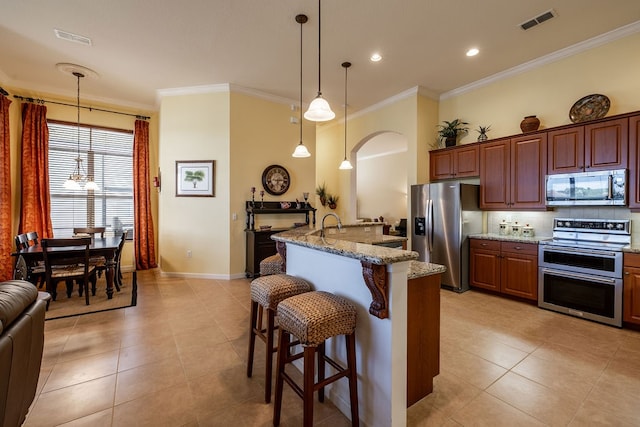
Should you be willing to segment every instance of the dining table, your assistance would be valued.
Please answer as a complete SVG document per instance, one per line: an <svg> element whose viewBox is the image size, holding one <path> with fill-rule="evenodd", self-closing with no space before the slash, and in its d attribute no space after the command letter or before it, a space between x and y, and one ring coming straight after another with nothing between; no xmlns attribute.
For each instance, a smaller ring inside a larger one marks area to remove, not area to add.
<svg viewBox="0 0 640 427"><path fill-rule="evenodd" d="M115 263L116 253L122 237L109 237L99 238L97 237L92 239L91 243L89 247L90 257L105 257L106 263L106 269L105 274L107 286L106 291L108 299L113 298ZM22 256L27 266L27 280L33 282L31 273L33 267L37 265L39 261L44 261L43 252L40 243L14 252L11 256L17 257ZM66 248L49 248L48 251L64 251L71 254L77 250ZM78 247L77 251L84 250Z"/></svg>

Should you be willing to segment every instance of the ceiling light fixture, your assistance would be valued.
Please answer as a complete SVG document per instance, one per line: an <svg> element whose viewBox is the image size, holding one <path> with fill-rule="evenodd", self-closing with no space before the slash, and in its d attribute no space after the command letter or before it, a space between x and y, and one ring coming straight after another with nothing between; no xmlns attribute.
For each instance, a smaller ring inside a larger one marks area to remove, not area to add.
<svg viewBox="0 0 640 427"><path fill-rule="evenodd" d="M308 17L304 14L300 14L295 17L296 22L300 23L300 94L299 115L300 113L299 124L300 134L299 139L299 143L296 147L291 157L298 158L306 158L311 156L311 154L303 143L302 110L303 88L302 89L303 75L302 73L303 69L303 58L302 51L303 47L302 38L302 25L308 21Z"/></svg>
<svg viewBox="0 0 640 427"><path fill-rule="evenodd" d="M348 69L352 64L349 62L344 62L340 65L345 68L345 95L344 108L345 112L344 127L344 159L338 168L341 170L349 170L354 168L347 157L347 96L347 75Z"/></svg>
<svg viewBox="0 0 640 427"><path fill-rule="evenodd" d="M378 62L382 60L382 56L378 53L375 53L370 56L370 60L373 62Z"/></svg>
<svg viewBox="0 0 640 427"><path fill-rule="evenodd" d="M333 119L335 117L335 113L331 109L328 102L322 97L321 86L321 0L318 0L318 47L319 45L318 54L318 94L310 104L308 110L304 113L304 117L308 120L318 122L328 121Z"/></svg>
<svg viewBox="0 0 640 427"><path fill-rule="evenodd" d="M466 52L466 56L471 57L475 56L479 53L479 49L475 48L471 48Z"/></svg>
<svg viewBox="0 0 640 427"><path fill-rule="evenodd" d="M86 181L83 189L90 190L99 190L98 186L94 181L92 175L86 176L82 163L82 159L80 156L80 85L80 79L85 77L84 74L76 70L71 73L77 78L77 156L75 160L76 165L72 173L64 184L64 188L74 190L78 190L82 189L80 183ZM90 145L91 143L91 137L90 139Z"/></svg>

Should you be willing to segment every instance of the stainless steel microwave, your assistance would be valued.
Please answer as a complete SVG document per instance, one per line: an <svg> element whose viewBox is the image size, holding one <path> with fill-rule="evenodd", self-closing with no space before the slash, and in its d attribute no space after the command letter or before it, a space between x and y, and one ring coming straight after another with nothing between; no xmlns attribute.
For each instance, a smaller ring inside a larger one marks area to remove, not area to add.
<svg viewBox="0 0 640 427"><path fill-rule="evenodd" d="M546 192L546 206L622 206L627 205L627 172L625 168L619 170L599 171L563 174L547 175L545 188Z"/></svg>

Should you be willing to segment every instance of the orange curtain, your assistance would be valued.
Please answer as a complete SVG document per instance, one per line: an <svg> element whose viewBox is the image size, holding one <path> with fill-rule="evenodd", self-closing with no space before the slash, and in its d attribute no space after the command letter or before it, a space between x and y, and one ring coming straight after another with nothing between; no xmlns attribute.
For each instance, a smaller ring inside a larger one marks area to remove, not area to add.
<svg viewBox="0 0 640 427"><path fill-rule="evenodd" d="M157 267L155 251L153 221L151 211L150 189L149 178L150 174L149 159L149 123L142 120L136 120L135 125L133 152L133 161L134 169L133 173L134 185L134 241L135 249L136 269L143 270Z"/></svg>
<svg viewBox="0 0 640 427"><path fill-rule="evenodd" d="M16 249L13 243L11 213L11 190L10 145L9 108L11 101L5 96L0 94L0 203L0 281L9 280L12 276L13 264L13 258L9 255Z"/></svg>
<svg viewBox="0 0 640 427"><path fill-rule="evenodd" d="M22 109L23 128L22 133L22 165L21 169L22 199L19 230L20 233L36 231L41 238L53 238L53 230L50 215L50 199L48 165L48 145L49 133L46 118L46 106L24 102Z"/></svg>

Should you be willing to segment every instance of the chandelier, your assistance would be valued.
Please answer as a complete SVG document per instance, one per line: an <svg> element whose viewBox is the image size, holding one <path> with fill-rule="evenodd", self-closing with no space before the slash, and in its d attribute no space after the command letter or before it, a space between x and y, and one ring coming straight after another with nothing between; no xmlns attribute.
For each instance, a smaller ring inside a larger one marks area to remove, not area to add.
<svg viewBox="0 0 640 427"><path fill-rule="evenodd" d="M80 79L86 76L77 70L71 73L77 78L77 156L75 159L76 164L74 169L64 184L64 189L77 190L83 189L94 191L99 190L99 186L95 182L92 175L87 175L85 172L80 154ZM91 134L89 144L90 142L89 152L91 152Z"/></svg>

